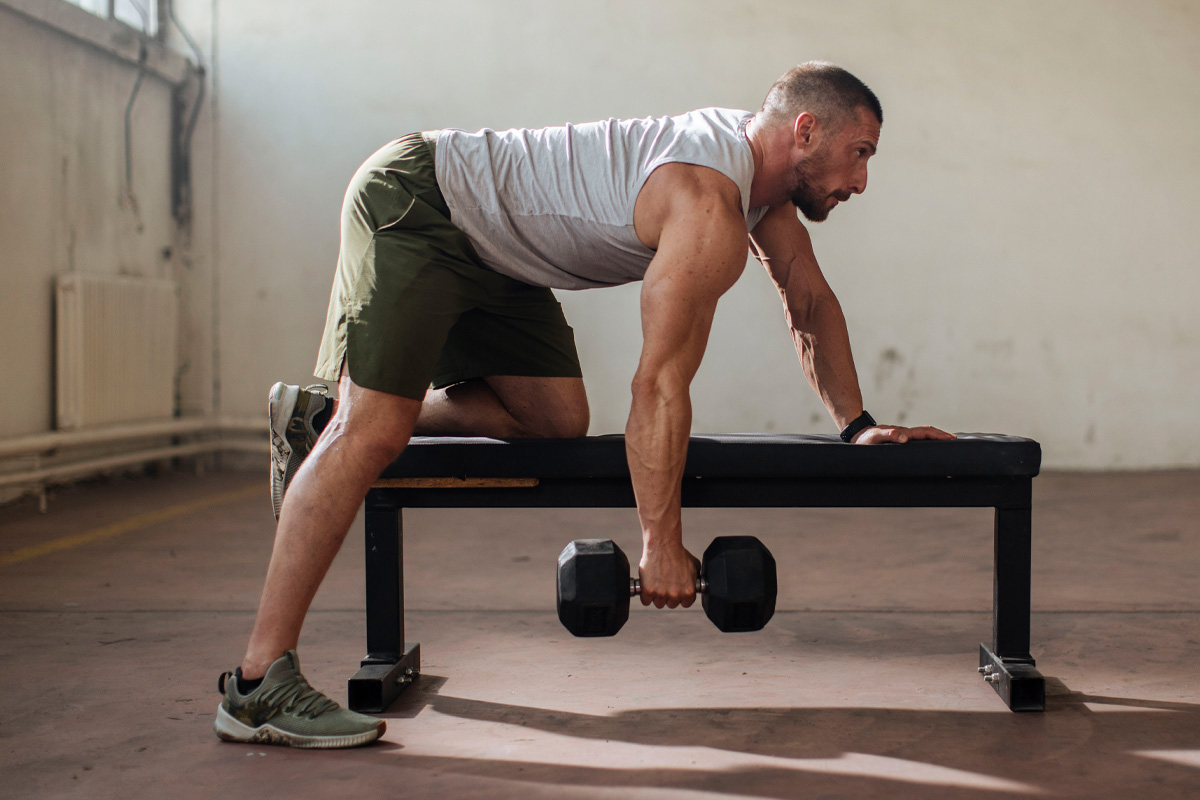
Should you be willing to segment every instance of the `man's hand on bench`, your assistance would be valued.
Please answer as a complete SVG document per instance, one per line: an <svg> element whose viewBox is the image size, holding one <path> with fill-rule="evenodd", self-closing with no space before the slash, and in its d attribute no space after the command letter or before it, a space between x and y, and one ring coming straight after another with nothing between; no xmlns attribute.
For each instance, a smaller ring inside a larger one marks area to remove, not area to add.
<svg viewBox="0 0 1200 800"><path fill-rule="evenodd" d="M859 444L903 443L918 440L949 440L956 439L955 435L930 426L923 426L912 428L897 426L878 425L865 429L855 436L852 443Z"/></svg>

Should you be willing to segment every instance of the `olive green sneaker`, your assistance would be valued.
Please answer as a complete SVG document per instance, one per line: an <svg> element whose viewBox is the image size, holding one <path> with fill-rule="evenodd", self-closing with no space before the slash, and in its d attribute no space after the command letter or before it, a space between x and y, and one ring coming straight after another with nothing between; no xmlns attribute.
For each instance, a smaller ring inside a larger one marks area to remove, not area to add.
<svg viewBox="0 0 1200 800"><path fill-rule="evenodd" d="M328 405L328 387L323 384L315 384L302 389L298 386L277 382L271 389L269 397L269 412L271 431L271 497L274 516L278 520L285 492L294 475L315 444L319 433L314 427L313 420Z"/></svg>
<svg viewBox="0 0 1200 800"><path fill-rule="evenodd" d="M385 721L348 710L310 686L300 672L298 657L294 650L290 650L271 665L259 686L246 695L239 694L236 674L226 672L219 677L218 686L224 697L217 711L214 727L217 736L225 741L289 746L300 748L339 748L359 746L380 738L386 730Z"/></svg>

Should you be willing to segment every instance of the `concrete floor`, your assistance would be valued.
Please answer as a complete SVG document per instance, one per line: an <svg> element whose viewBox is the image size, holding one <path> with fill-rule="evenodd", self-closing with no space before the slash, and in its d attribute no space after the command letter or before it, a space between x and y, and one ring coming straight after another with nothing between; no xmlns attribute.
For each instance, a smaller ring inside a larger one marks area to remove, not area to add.
<svg viewBox="0 0 1200 800"><path fill-rule="evenodd" d="M1128 798L1200 797L1200 521L1200 472L1047 475L1035 479L1033 652L1050 683L1047 713L1012 715L976 673L976 647L990 632L991 524L988 510L689 511L685 522L694 552L720 533L754 532L774 551L781 568L780 611L761 634L720 635L698 611L637 610L616 639L575 640L560 627L553 609L553 577L556 555L569 538L606 535L636 555L639 540L633 511L406 511L408 638L422 643L424 676L390 711L385 743L350 751L308 752L221 743L211 732L218 673L237 664L249 630L273 535L265 476L235 473L147 478L61 491L43 516L32 503L0 508L0 795L7 797L226 797L675 798L974 798L1028 795ZM364 651L360 529L356 527L315 602L299 651L309 680L344 703L346 682Z"/></svg>

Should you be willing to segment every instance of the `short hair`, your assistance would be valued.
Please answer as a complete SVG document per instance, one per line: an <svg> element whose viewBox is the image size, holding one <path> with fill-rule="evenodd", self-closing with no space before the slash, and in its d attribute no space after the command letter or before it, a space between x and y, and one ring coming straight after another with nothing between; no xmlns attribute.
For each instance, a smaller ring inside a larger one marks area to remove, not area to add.
<svg viewBox="0 0 1200 800"><path fill-rule="evenodd" d="M792 119L806 110L837 131L850 120L858 108L865 107L872 112L881 125L883 120L881 104L876 96L868 86L849 72L828 62L810 61L793 68L780 77L768 91L759 114L766 121L773 122Z"/></svg>

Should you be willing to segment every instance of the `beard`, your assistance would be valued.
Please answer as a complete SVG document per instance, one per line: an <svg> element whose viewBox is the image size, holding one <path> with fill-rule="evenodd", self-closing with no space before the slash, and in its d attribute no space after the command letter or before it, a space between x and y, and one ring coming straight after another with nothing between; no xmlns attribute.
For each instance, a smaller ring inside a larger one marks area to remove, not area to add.
<svg viewBox="0 0 1200 800"><path fill-rule="evenodd" d="M829 198L836 196L838 200L848 199L848 193L845 198L828 193L821 189L819 177L826 172L830 160L828 152L822 148L797 163L794 168L795 185L790 196L791 201L810 222L820 222L826 220L833 206Z"/></svg>

